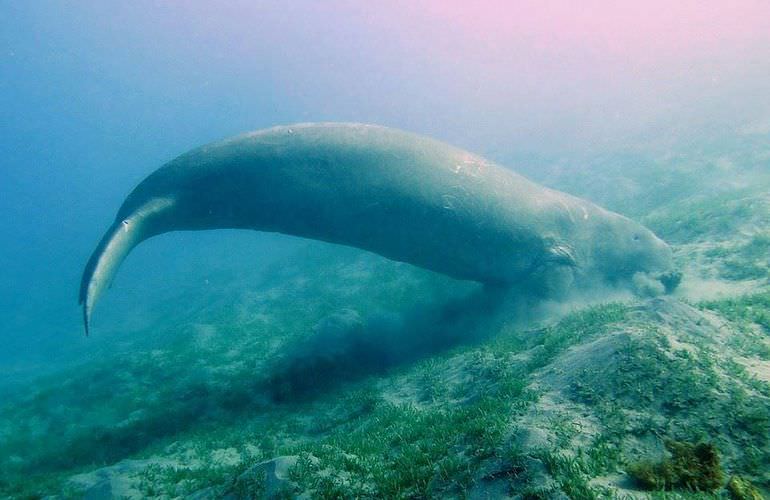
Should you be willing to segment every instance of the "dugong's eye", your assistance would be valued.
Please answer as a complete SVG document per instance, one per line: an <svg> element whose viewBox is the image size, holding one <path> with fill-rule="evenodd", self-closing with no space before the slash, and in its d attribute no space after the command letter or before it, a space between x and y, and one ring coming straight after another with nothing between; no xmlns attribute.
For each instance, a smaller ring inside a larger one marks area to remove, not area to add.
<svg viewBox="0 0 770 500"><path fill-rule="evenodd" d="M640 235L638 234L634 234L633 237L633 241L639 241L640 239Z"/></svg>

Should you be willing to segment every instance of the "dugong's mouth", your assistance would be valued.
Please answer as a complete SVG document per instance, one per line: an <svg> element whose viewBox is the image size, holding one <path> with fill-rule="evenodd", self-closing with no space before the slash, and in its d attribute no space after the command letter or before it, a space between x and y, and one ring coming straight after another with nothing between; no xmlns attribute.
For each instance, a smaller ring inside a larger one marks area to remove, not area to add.
<svg viewBox="0 0 770 500"><path fill-rule="evenodd" d="M656 279L664 286L665 292L667 294L674 292L681 282L683 278L683 272L676 270L671 270L664 272L658 273L653 277Z"/></svg>
<svg viewBox="0 0 770 500"><path fill-rule="evenodd" d="M642 297L656 296L664 294L672 294L681 282L683 275L679 270L670 270L668 271L654 273L636 272L632 278L632 287L635 294Z"/></svg>

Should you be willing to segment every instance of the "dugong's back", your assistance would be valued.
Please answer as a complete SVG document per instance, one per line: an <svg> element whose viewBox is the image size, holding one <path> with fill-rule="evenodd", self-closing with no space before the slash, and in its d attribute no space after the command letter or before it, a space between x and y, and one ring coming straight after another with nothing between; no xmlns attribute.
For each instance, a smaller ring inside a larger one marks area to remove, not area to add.
<svg viewBox="0 0 770 500"><path fill-rule="evenodd" d="M199 148L176 159L152 175L133 192L121 212L127 214L136 208L133 199L144 200L175 184L186 216L176 222L176 229L204 229L216 227L246 228L290 234L358 247L459 278L490 282L505 282L526 271L536 252L521 251L539 244L537 205L532 195L544 189L479 157L435 140L389 128L356 124L310 124L268 129ZM505 274L501 274L500 259L506 259ZM182 199L185 193L195 193L189 200Z"/></svg>

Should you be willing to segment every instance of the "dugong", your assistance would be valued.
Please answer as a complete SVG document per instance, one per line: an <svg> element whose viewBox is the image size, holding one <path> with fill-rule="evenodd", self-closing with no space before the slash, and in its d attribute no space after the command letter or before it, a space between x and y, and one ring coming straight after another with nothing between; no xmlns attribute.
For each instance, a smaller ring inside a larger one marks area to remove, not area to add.
<svg viewBox="0 0 770 500"><path fill-rule="evenodd" d="M472 153L426 137L386 127L351 123L313 123L276 127L249 133L197 148L174 159L148 176L129 194L86 265L79 293L87 335L95 303L108 287L123 260L136 245L153 236L172 231L232 228L277 232L355 247L460 279L521 289L527 292L546 295L600 281L615 284L628 283L636 273L652 276L672 271L672 253L669 246L640 224L582 199L538 185L512 171Z"/></svg>

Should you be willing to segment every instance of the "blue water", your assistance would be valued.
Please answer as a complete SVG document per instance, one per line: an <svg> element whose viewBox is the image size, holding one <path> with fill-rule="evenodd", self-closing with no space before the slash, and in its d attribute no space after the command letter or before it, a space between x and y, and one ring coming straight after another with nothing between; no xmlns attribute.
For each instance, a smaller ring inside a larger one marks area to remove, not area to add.
<svg viewBox="0 0 770 500"><path fill-rule="evenodd" d="M591 159L616 150L646 149L661 155L673 147L696 149L709 146L722 135L770 116L768 44L755 41L677 56L658 44L655 52L603 53L601 48L567 43L553 49L509 33L499 39L482 18L475 30L435 15L435 11L397 2L384 7L348 2L233 2L221 7L205 2L36 2L0 2L0 284L0 373L29 374L90 353L105 337L85 340L76 299L80 275L87 258L127 192L149 172L189 148L247 130L300 121L369 121L431 135L499 160L538 179L543 165L590 171ZM207 272L225 261L239 273L252 268L251 258L265 260L295 243L259 236L166 235L133 253L117 279L118 297L147 305L177 287L197 288ZM110 316L104 303L101 325L127 316Z"/></svg>

